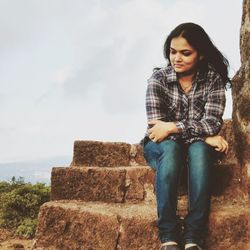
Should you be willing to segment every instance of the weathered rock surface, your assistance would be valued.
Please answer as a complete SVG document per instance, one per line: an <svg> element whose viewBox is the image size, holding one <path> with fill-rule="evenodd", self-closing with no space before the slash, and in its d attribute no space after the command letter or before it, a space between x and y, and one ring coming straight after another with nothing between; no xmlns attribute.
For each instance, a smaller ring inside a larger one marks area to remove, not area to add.
<svg viewBox="0 0 250 250"><path fill-rule="evenodd" d="M74 149L73 160L71 164L73 166L88 166L105 167L126 166L130 166L130 151L131 145L127 143L117 142L111 142L89 141L75 141L74 145Z"/></svg>
<svg viewBox="0 0 250 250"><path fill-rule="evenodd" d="M39 221L36 241L35 245L36 249L67 249L71 250L78 249L93 249L113 250L111 249L150 250L159 249L159 242L157 239L156 216L156 209L154 205L146 203L134 204L111 204L96 202L58 201L56 202L49 202L43 205L39 214ZM231 249L238 249L247 250L247 235L249 215L249 211L244 203L231 205L225 204L213 204L210 216L210 229L208 239L209 245L208 250ZM186 212L185 208L181 208L180 215L184 216Z"/></svg>
<svg viewBox="0 0 250 250"><path fill-rule="evenodd" d="M104 168L89 167L81 168L77 167L59 168L53 168L51 182L52 186L51 191L51 196L52 200L71 199L79 199L85 201L95 201L114 202L137 201L137 202L150 199L151 194L154 188L154 172L149 167L141 166L139 167L134 167L128 168L124 167L110 168L102 167Z"/></svg>
<svg viewBox="0 0 250 250"><path fill-rule="evenodd" d="M113 202L122 203L126 202L155 201L155 171L147 166L137 166L135 167L126 167L108 168L104 167L100 168L94 167L86 167L82 168L76 167L58 167L52 169L51 186L51 200L73 200ZM223 199L236 199L244 196L241 190L241 180L239 174L239 166L234 164L228 164L226 165L216 165L212 172L213 179L211 185L214 198ZM179 190L179 195L187 195L187 174L184 168L183 170Z"/></svg>
<svg viewBox="0 0 250 250"><path fill-rule="evenodd" d="M240 33L240 42L241 62L242 64L240 69L237 73L233 80L233 124L236 141L235 142L235 147L237 152L237 156L241 164L243 175L243 184L250 195L250 0L243 0L243 10L242 23Z"/></svg>

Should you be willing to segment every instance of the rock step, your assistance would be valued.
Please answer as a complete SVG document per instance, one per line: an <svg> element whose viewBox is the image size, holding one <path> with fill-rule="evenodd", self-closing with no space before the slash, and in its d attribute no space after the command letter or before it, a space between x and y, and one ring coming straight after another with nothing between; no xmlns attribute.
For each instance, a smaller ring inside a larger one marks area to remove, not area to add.
<svg viewBox="0 0 250 250"><path fill-rule="evenodd" d="M39 213L39 222L37 227L35 244L33 249L42 250L62 249L67 250L95 250L99 249L108 250L126 249L135 250L150 250L159 249L159 242L157 238L156 215L156 209L154 205L146 203L136 204L111 204L98 202L62 201L53 201L43 204ZM235 249L248 250L247 241L248 223L250 215L249 211L244 203L230 204L222 203L224 204L216 203L212 204L209 222L209 234L207 240L207 250L222 250ZM184 208L180 212L184 217L186 213Z"/></svg>
<svg viewBox="0 0 250 250"><path fill-rule="evenodd" d="M75 167L55 167L52 169L51 184L51 200L72 200L92 201L115 202L119 203L130 202L153 201L155 200L154 188L155 178L155 171L147 166L138 166L136 167L118 167L114 168L110 167L104 167L100 168L94 167L87 167L83 168ZM242 193L240 189L240 184L239 170L236 165L221 165L214 168L213 174L212 191L214 198L223 199L236 199L242 197ZM183 168L179 189L179 195L187 195L187 169Z"/></svg>
<svg viewBox="0 0 250 250"><path fill-rule="evenodd" d="M82 141L78 140L74 142L74 148L73 159L71 165L74 166L85 167L83 166L94 167L111 167L122 166L147 165L147 164L144 158L142 145L136 144L131 144L120 142L112 142L90 141ZM224 120L224 123L220 133L230 144L229 151L227 155L223 154L218 154L219 160L222 164L235 164L236 162L235 151L233 146L234 144L234 137L232 127L232 120Z"/></svg>

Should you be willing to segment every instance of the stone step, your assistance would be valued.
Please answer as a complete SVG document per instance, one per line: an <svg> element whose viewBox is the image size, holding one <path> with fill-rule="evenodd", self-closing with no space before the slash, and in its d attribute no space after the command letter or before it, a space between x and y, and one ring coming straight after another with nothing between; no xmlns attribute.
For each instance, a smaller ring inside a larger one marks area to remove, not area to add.
<svg viewBox="0 0 250 250"><path fill-rule="evenodd" d="M51 185L51 200L62 200L66 199L70 200L97 201L122 203L127 202L155 201L155 184L155 171L147 166L138 166L136 167L119 167L115 168L109 167L101 167L103 168L91 167L80 168L78 167L55 167L52 170ZM215 199L235 199L243 197L240 188L240 177L238 176L239 172L236 165L221 165L214 168L213 174L212 193ZM183 168L179 189L179 195L187 195L187 169Z"/></svg>
<svg viewBox="0 0 250 250"><path fill-rule="evenodd" d="M79 199L85 201L94 201L115 202L122 203L128 201L136 201L138 202L146 200L154 200L154 171L149 168L151 167L143 166L138 167L119 167L115 168L109 167L98 168L94 167L87 167L83 168L73 167L60 167L52 169L51 184L51 200L72 199Z"/></svg>
<svg viewBox="0 0 250 250"><path fill-rule="evenodd" d="M67 250L98 250L96 249L109 250L125 249L134 250L150 250L159 249L159 242L157 238L156 215L156 206L150 203L130 204L91 202L69 201L52 201L42 205L39 214L39 220L36 233L36 238L33 249L42 250L50 250L54 249ZM232 204L223 202L212 204L209 222L209 234L207 240L207 250L221 250L236 249L245 250L249 249L247 243L247 233L249 229L248 223L250 214L245 203ZM179 216L185 216L186 212L184 207L179 210Z"/></svg>
<svg viewBox="0 0 250 250"><path fill-rule="evenodd" d="M144 158L142 145L136 144L131 144L120 142L112 142L90 141L79 141L74 141L74 148L73 159L71 165L73 166L86 167L111 167L124 166L147 165L147 164ZM234 139L231 120L224 120L224 124L220 133L230 144L229 151L227 155L220 153L218 157L219 164L225 165L226 164L236 164L236 160L234 146Z"/></svg>
<svg viewBox="0 0 250 250"><path fill-rule="evenodd" d="M141 166L147 165L143 152L143 147L138 144L133 144L112 142L90 141L74 141L74 152L73 159L70 165L80 167L103 167L132 166L143 165ZM227 156L223 153L217 153L217 165L230 164L236 164L237 162L232 143Z"/></svg>

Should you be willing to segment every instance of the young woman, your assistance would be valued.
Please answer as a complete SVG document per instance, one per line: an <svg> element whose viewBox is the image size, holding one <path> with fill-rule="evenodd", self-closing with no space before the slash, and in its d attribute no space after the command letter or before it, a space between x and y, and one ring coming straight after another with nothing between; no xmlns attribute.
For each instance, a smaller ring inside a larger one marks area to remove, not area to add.
<svg viewBox="0 0 250 250"><path fill-rule="evenodd" d="M143 141L145 159L150 166L156 170L156 189L159 237L162 244L160 250L178 250L182 244L189 250L200 250L204 245L207 229L210 205L210 194L211 172L214 157L213 156L214 150L227 153L228 149L228 144L223 137L217 135L221 128L223 122L222 117L225 106L225 89L230 80L228 76L228 62L212 42L202 27L193 23L183 23L175 28L168 36L164 45L164 55L168 62L168 66L154 71L148 82L146 97L146 107L148 123L148 129ZM177 190L181 169L187 162L188 170L188 213L184 219L184 231L182 232L176 212L177 206Z"/></svg>

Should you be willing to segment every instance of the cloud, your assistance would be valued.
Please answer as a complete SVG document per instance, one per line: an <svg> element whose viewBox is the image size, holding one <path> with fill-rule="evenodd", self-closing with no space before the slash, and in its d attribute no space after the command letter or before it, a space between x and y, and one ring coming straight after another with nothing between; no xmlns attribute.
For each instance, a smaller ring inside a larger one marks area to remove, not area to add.
<svg viewBox="0 0 250 250"><path fill-rule="evenodd" d="M4 94L0 93L0 110L1 108L4 104L5 99Z"/></svg>
<svg viewBox="0 0 250 250"><path fill-rule="evenodd" d="M63 84L64 96L70 98L88 99L89 95L97 91L102 91L103 108L107 112L115 114L140 110L139 103L144 97L146 82L152 71L152 64L159 67L164 61L162 54L162 49L164 40L169 31L172 24L170 20L174 18L177 7L175 5L168 7L162 2L152 0L148 1L137 0L131 1L121 2L115 5L103 4L97 4L93 7L91 12L85 16L85 20L88 24L83 32L78 32L76 36L77 40L75 43L79 52L78 56L79 68L76 73ZM195 4L189 1L188 8L195 9Z"/></svg>
<svg viewBox="0 0 250 250"><path fill-rule="evenodd" d="M76 0L72 1L66 0L22 0L2 0L0 4L0 85L1 89L0 98L2 128L12 128L8 130L0 130L1 144L1 159L26 159L32 157L57 154L68 154L71 150L73 140L77 138L134 142L144 133L145 117L145 95L147 80L150 76L154 67L162 66L166 63L163 57L163 44L169 32L177 25L182 22L192 21L201 24L208 32L218 47L226 53L236 69L239 64L239 52L238 48L241 7L239 1L157 0Z"/></svg>
<svg viewBox="0 0 250 250"><path fill-rule="evenodd" d="M52 1L48 0L39 1L25 0L21 1L17 0L7 1L5 0L0 2L0 31L1 35L0 48L4 48L23 45L35 40L44 38L52 31L63 32L64 27L67 30L70 26L74 31L74 26L71 25L84 17L88 13L91 11L93 4L98 1L85 0L84 2L80 0L76 0L73 2L66 0L56 0Z"/></svg>
<svg viewBox="0 0 250 250"><path fill-rule="evenodd" d="M72 67L71 69L70 65L66 65L65 67L58 70L54 72L53 73L51 77L51 80L53 83L54 81L56 85L60 86L64 84L70 77L73 73L72 72Z"/></svg>

